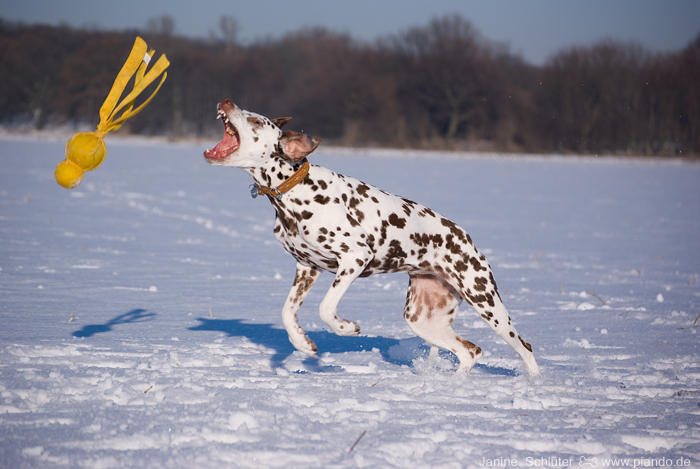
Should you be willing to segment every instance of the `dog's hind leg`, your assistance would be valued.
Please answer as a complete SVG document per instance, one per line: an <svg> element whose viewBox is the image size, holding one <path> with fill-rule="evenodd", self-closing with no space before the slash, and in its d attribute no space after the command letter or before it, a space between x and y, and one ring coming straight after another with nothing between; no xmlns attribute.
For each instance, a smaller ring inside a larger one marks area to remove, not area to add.
<svg viewBox="0 0 700 469"><path fill-rule="evenodd" d="M295 279L292 287L283 307L282 314L283 323L288 333L290 342L299 350L310 356L315 357L317 348L314 342L306 336L305 332L298 324L297 312L312 287L320 275L320 271L297 262L297 269Z"/></svg>
<svg viewBox="0 0 700 469"><path fill-rule="evenodd" d="M457 372L469 372L473 366L482 355L481 349L457 334L452 327L452 323L456 315L458 306L462 300L458 293L445 281L436 275L424 274L411 274L409 284L404 316L410 328L419 336L432 345L429 361L434 360L437 353L437 347L444 348L456 354L460 361L460 365Z"/></svg>

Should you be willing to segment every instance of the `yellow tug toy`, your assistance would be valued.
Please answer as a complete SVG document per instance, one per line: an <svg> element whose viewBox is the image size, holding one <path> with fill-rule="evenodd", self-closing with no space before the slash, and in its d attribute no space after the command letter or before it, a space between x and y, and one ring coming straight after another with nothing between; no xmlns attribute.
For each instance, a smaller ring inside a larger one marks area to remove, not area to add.
<svg viewBox="0 0 700 469"><path fill-rule="evenodd" d="M100 109L100 122L95 132L84 132L75 134L67 143L65 149L66 159L57 165L54 176L58 184L68 189L76 187L82 180L84 172L97 168L105 158L106 150L103 138L110 131L118 129L129 118L139 113L151 100L161 87L167 76L164 72L169 66L169 62L163 54L146 74L146 69L155 51L148 51L144 40L137 37L129 57L119 73L105 101ZM144 89L159 77L162 73L163 75L157 87L148 99L134 110L134 101ZM136 73L133 90L118 104L118 101L133 74ZM121 109L125 109L120 116L115 119L116 115Z"/></svg>

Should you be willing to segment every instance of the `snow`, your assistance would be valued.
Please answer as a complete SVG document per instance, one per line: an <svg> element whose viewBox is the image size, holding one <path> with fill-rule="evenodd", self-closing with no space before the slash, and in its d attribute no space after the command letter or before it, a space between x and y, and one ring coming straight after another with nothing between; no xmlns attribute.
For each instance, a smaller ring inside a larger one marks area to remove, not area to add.
<svg viewBox="0 0 700 469"><path fill-rule="evenodd" d="M428 347L411 333L402 317L407 277L387 274L357 281L340 304L341 315L361 325L361 337L335 337L318 317L317 308L333 277L325 273L300 310L300 323L319 347L318 360L294 351L281 324L280 311L293 279L295 261L277 243L272 235L273 213L267 201L249 197L247 176L239 170L209 167L200 155L210 143L174 143L108 138L106 161L71 192L53 182L53 169L63 158L64 139L21 139L4 136L0 140L0 467L110 467L461 468L511 465L539 467L601 467L611 464L700 467L700 352L698 331L700 303L700 164L679 161L478 155L320 148L310 160L425 204L463 226L490 260L503 298L522 337L531 344L544 375L531 381L518 357L464 304L455 329L484 350L484 356L469 376L455 375L457 359L445 351L429 364Z"/></svg>

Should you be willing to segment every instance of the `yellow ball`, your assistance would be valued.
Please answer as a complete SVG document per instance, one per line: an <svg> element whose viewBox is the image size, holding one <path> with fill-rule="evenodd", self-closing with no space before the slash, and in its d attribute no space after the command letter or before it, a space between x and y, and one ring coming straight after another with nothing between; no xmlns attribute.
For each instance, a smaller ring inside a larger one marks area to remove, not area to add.
<svg viewBox="0 0 700 469"><path fill-rule="evenodd" d="M62 186L68 189L71 189L79 185L83 177L84 171L74 163L66 159L57 165L54 176L57 182Z"/></svg>
<svg viewBox="0 0 700 469"><path fill-rule="evenodd" d="M104 141L93 132L82 132L74 135L67 143L65 149L65 156L70 160L85 171L93 170L99 166L105 158L106 152Z"/></svg>

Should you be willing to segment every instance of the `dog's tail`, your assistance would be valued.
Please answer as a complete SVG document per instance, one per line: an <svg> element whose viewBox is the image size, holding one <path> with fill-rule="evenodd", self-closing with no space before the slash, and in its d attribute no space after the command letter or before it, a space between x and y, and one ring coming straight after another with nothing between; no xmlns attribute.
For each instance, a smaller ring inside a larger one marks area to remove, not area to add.
<svg viewBox="0 0 700 469"><path fill-rule="evenodd" d="M480 316L492 329L498 335L515 350L524 362L530 376L536 376L540 374L539 368L532 352L532 346L519 335L512 323L511 317L502 301L489 267L484 276L477 276L472 287L463 287L458 290L463 299L475 309Z"/></svg>

